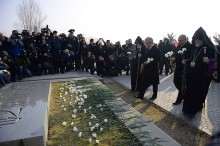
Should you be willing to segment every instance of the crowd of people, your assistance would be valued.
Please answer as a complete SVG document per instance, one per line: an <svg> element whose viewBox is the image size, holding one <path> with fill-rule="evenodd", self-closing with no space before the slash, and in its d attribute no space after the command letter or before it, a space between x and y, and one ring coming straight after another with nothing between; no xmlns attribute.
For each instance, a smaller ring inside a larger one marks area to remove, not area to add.
<svg viewBox="0 0 220 146"><path fill-rule="evenodd" d="M113 44L110 40L104 41L103 37L95 41L92 39L87 43L82 34L74 35L75 29L70 29L67 35L63 33L58 35L57 31L52 31L47 27L41 29L41 33L32 32L31 35L27 30L23 30L21 34L17 30L13 30L9 38L0 33L0 87L10 82L14 82L23 78L48 74L63 73L71 71L84 70L92 74L95 73L100 76L119 76L124 70L127 75L131 75L131 91L138 91L136 98L144 99L144 93L149 86L153 85L153 95L150 100L156 99L159 81L159 76L163 74L167 75L174 72L174 84L178 90L178 96L176 100L173 104L178 106L183 100L183 113L192 117L203 108L209 86L213 78L220 81L220 57L219 53L220 49L220 41L216 47L210 40L203 28L199 28L195 33L190 44L190 42L185 34L178 37L178 44L174 44L166 37L157 44L153 42L153 38L148 37L144 40L138 36L133 44L130 38L122 46L119 41Z"/></svg>

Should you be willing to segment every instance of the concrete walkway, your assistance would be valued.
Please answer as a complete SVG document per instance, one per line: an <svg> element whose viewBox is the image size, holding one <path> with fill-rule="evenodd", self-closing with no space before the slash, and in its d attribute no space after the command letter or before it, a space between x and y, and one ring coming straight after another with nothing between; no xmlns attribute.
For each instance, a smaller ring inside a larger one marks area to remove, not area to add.
<svg viewBox="0 0 220 146"><path fill-rule="evenodd" d="M220 83L218 83L212 82L209 91L206 101L205 105L206 105L202 112L196 114L196 117L192 119L186 118L188 117L183 116L182 111L182 103L178 105L174 106L173 107L173 102L175 102L177 95L177 91L173 83L173 75L166 76L162 75L160 77L160 82L158 90L158 98L152 102L176 116L180 118L186 122L194 126L210 135L214 135L217 131L220 131ZM131 88L130 81L130 76L124 74L116 77L106 78L104 78L104 81L110 82L110 80L113 80L117 82L130 89ZM150 87L145 93L145 98L149 99L152 95L152 87Z"/></svg>

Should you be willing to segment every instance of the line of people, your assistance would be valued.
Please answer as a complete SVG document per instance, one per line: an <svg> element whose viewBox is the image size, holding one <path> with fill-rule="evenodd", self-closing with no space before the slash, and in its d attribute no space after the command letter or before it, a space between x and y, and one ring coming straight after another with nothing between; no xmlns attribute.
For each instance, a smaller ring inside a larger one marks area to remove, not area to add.
<svg viewBox="0 0 220 146"><path fill-rule="evenodd" d="M150 100L155 100L157 96L159 81L159 75L161 74L160 67L160 63L161 59L165 59L161 55L166 57L170 63L175 64L174 77L173 81L178 91L178 96L176 100L172 105L179 105L183 100L183 106L182 110L183 114L191 118L195 117L196 114L204 108L206 98L211 81L214 79L216 73L219 69L220 65L219 59L220 60L219 46L214 46L210 39L207 35L204 29L200 27L194 34L192 38L192 43L190 43L185 35L180 35L178 39L178 46L174 52L168 57L162 53L164 51L159 48L160 45L155 45L151 37L147 37L143 42L139 36L135 42L138 50L135 63L136 68L132 71L135 73L130 75L135 77L131 77L131 90L138 91L138 95L134 96L137 98L144 99L145 92L148 87L153 86L153 94ZM165 69L165 74L168 75L168 69Z"/></svg>

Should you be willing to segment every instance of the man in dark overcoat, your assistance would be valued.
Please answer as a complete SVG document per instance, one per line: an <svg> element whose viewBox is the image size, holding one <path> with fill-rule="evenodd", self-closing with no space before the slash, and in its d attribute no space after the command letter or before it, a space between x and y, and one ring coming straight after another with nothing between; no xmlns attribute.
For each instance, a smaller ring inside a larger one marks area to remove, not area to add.
<svg viewBox="0 0 220 146"><path fill-rule="evenodd" d="M138 96L135 97L138 98L143 99L146 89L152 85L153 85L153 94L150 100L153 100L157 98L157 94L159 81L159 68L160 54L160 50L154 43L152 38L151 37L147 37L145 40L145 44L147 48L147 49L144 61L144 65L142 73L141 82L142 80L141 85L140 87Z"/></svg>

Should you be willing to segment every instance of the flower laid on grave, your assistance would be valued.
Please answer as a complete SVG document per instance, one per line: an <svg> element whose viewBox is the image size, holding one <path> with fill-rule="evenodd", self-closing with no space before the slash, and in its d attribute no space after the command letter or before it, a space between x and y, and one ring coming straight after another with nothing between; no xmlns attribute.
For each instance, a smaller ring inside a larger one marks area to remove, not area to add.
<svg viewBox="0 0 220 146"><path fill-rule="evenodd" d="M104 86L97 85L96 80L92 79L88 79L86 80L78 80L65 82L59 89L59 97L57 102L60 106L59 116L61 116L56 120L66 120L62 124L62 130L58 130L62 136L60 139L61 143L54 145L66 145L62 143L67 143L69 139L75 141L78 146L90 145L87 143L96 144L102 143L105 145L129 145L130 143L134 143L134 146L139 144L139 142L131 132L127 128L122 121L118 119L112 110L113 108L106 105L105 99L111 100L117 97L108 89L102 87ZM64 136L71 136L65 140ZM127 144L123 144L126 140ZM66 101L63 100L65 97ZM56 139L54 142L58 140ZM64 107L66 110L65 112Z"/></svg>

